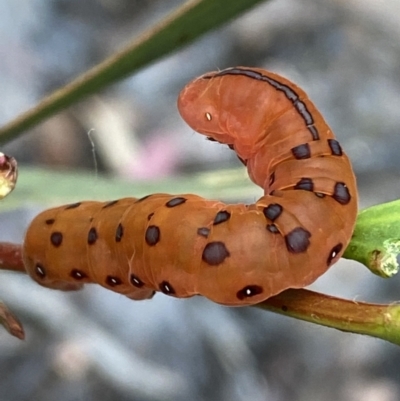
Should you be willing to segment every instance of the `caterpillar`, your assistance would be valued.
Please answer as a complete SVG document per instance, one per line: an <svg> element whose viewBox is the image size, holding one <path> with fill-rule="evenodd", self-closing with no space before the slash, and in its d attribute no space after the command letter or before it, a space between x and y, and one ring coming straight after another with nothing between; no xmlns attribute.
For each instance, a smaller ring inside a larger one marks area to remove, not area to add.
<svg viewBox="0 0 400 401"><path fill-rule="evenodd" d="M217 200L208 200L193 194L154 194L138 199L133 197L107 202L85 201L53 208L43 212L34 219L27 230L23 246L23 260L29 275L41 285L61 290L78 290L86 283L96 283L136 300L151 298L156 291L179 298L201 295L219 304L238 306L258 303L289 288L302 288L312 283L340 258L352 235L357 213L357 191L355 177L349 160L328 125L304 91L285 78L259 68L236 67L204 74L186 85L178 96L178 108L181 115L191 128L212 140L229 146L247 168L250 179L264 190L264 195L254 204L226 204Z"/></svg>

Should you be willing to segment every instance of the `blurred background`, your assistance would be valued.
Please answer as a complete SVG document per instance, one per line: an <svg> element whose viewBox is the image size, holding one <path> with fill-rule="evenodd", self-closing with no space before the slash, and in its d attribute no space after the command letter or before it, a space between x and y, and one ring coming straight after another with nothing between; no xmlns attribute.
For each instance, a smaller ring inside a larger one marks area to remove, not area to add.
<svg viewBox="0 0 400 401"><path fill-rule="evenodd" d="M318 106L352 160L359 184L361 208L400 197L400 39L400 3L396 0L274 0L260 5L236 20L122 82L50 119L0 150L15 157L22 164L63 171L70 169L121 177L132 180L132 197L135 189L134 182L239 165L234 153L195 134L179 117L176 107L176 97L185 83L204 72L236 65L258 66L285 75L304 88ZM396 346L374 339L342 333L251 308L225 308L201 298L178 300L159 294L151 301L134 302L93 285L78 293L68 294L41 288L22 275L1 272L0 296L24 323L27 337L23 343L0 330L0 401L46 400L213 400L230 401L337 400L392 401L400 399L400 350ZM184 2L176 0L46 0L0 1L0 126L39 101L44 95L58 88L114 52ZM400 283L398 278L387 281L375 277L355 262L341 261L311 287L315 290L353 299L375 302L391 302L400 300ZM0 240L21 242L25 228L42 205L33 205L27 198L26 207L0 213ZM96 152L97 168L94 162L92 141Z"/></svg>

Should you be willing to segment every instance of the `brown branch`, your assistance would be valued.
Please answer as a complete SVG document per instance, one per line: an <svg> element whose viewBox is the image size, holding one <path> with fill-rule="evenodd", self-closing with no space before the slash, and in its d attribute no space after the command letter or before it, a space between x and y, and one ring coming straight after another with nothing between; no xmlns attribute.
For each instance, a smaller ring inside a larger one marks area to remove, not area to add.
<svg viewBox="0 0 400 401"><path fill-rule="evenodd" d="M290 289L255 306L270 311L343 331L372 336L400 345L400 305L394 304L373 304L353 301L339 298L303 289Z"/></svg>
<svg viewBox="0 0 400 401"><path fill-rule="evenodd" d="M342 299L327 295L303 289L290 289L259 304L254 306L270 311L306 321L344 331L373 336L400 345L400 305L393 304L383 305L365 303ZM22 258L21 245L0 242L0 269L25 272Z"/></svg>
<svg viewBox="0 0 400 401"><path fill-rule="evenodd" d="M25 335L23 327L19 320L8 308L3 302L0 302L0 322L10 334L22 340L25 338Z"/></svg>
<svg viewBox="0 0 400 401"><path fill-rule="evenodd" d="M22 247L20 244L16 244L4 242L0 242L0 270L8 270L21 272L26 273L22 258Z"/></svg>

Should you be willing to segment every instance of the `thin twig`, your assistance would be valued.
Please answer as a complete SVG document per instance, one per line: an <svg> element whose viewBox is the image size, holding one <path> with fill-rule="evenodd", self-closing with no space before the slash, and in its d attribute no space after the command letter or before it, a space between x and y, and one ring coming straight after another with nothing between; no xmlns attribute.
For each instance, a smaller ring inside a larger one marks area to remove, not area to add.
<svg viewBox="0 0 400 401"><path fill-rule="evenodd" d="M0 270L8 270L22 272L26 273L22 258L22 247L20 244L16 244L4 242L0 242Z"/></svg>

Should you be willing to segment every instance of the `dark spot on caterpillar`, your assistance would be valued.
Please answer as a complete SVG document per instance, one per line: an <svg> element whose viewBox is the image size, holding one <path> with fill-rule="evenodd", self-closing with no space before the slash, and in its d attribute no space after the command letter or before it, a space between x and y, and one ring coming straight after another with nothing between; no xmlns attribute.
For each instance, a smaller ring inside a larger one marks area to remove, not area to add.
<svg viewBox="0 0 400 401"><path fill-rule="evenodd" d="M319 140L320 138L319 139L319 134L316 128L312 125L307 127L310 132L312 136L313 140Z"/></svg>
<svg viewBox="0 0 400 401"><path fill-rule="evenodd" d="M206 238L207 238L210 232L210 229L206 227L200 227L202 228L198 228L197 233L197 234Z"/></svg>
<svg viewBox="0 0 400 401"><path fill-rule="evenodd" d="M283 305L282 304L281 309L283 312L287 312L288 311L288 307L285 305Z"/></svg>
<svg viewBox="0 0 400 401"><path fill-rule="evenodd" d="M242 159L240 156L237 156L241 163L245 166L247 166L247 160Z"/></svg>
<svg viewBox="0 0 400 401"><path fill-rule="evenodd" d="M203 251L202 256L202 260L211 266L215 266L221 264L225 259L231 255L223 242L215 241L217 242L211 242L206 245Z"/></svg>
<svg viewBox="0 0 400 401"><path fill-rule="evenodd" d="M160 240L160 230L158 226L152 225L148 227L145 234L145 238L146 242L149 246L153 246L157 244Z"/></svg>
<svg viewBox="0 0 400 401"><path fill-rule="evenodd" d="M338 156L342 156L342 153L343 155L342 149L338 141L334 139L328 139L328 146L330 147L332 155Z"/></svg>
<svg viewBox="0 0 400 401"><path fill-rule="evenodd" d="M173 295L175 294L175 290L174 289L170 284L169 282L165 281L163 281L159 286L161 292L162 292L167 295Z"/></svg>
<svg viewBox="0 0 400 401"><path fill-rule="evenodd" d="M227 211L221 211L217 213L213 222L213 225L217 225L226 221L230 219L231 215L231 213Z"/></svg>
<svg viewBox="0 0 400 401"><path fill-rule="evenodd" d="M229 149L234 150L234 148L233 144L228 144Z"/></svg>
<svg viewBox="0 0 400 401"><path fill-rule="evenodd" d="M81 204L81 202L77 202L77 203L70 204L66 206L64 210L73 209L79 207Z"/></svg>
<svg viewBox="0 0 400 401"><path fill-rule="evenodd" d="M275 234L280 232L279 231L275 224L268 224L266 227L266 229L270 232Z"/></svg>
<svg viewBox="0 0 400 401"><path fill-rule="evenodd" d="M119 223L116 230L115 239L116 242L120 242L122 238L124 231L124 229L122 223Z"/></svg>
<svg viewBox="0 0 400 401"><path fill-rule="evenodd" d="M45 278L46 276L46 271L43 265L39 263L38 262L35 266L35 272L37 276L41 278Z"/></svg>
<svg viewBox="0 0 400 401"><path fill-rule="evenodd" d="M206 139L210 141L217 142L217 140L215 138L211 137L206 137Z"/></svg>
<svg viewBox="0 0 400 401"><path fill-rule="evenodd" d="M331 250L327 260L327 265L329 266L339 253L342 249L344 244L340 243L338 244L331 249L333 250Z"/></svg>
<svg viewBox="0 0 400 401"><path fill-rule="evenodd" d="M108 202L105 204L104 205L102 208L103 209L110 207L118 203L120 201L116 200L115 200Z"/></svg>
<svg viewBox="0 0 400 401"><path fill-rule="evenodd" d="M307 128L313 127L315 129L313 126L314 122L313 118L311 114L308 110L304 102L302 101L297 97L297 98L293 103L294 106L304 120L306 124ZM295 93L293 90L288 87L291 92L292 90L294 94ZM311 132L313 136L314 138L313 132Z"/></svg>
<svg viewBox="0 0 400 401"><path fill-rule="evenodd" d="M150 195L147 195L143 197L136 200L135 203L137 203L141 202L145 200L151 196L152 196L152 194L148 194Z"/></svg>
<svg viewBox="0 0 400 401"><path fill-rule="evenodd" d="M87 276L86 273L83 272L77 269L74 269L70 272L70 276L77 280L81 280L88 277Z"/></svg>
<svg viewBox="0 0 400 401"><path fill-rule="evenodd" d="M313 193L319 198L324 198L326 195L322 193L318 192Z"/></svg>
<svg viewBox="0 0 400 401"><path fill-rule="evenodd" d="M62 244L63 236L64 235L60 232L53 232L52 234L51 232L50 240L53 246L58 247Z"/></svg>
<svg viewBox="0 0 400 401"><path fill-rule="evenodd" d="M120 278L113 276L107 276L106 279L106 284L112 287L117 286L121 284L122 284L122 280Z"/></svg>
<svg viewBox="0 0 400 401"><path fill-rule="evenodd" d="M296 159L307 159L311 157L311 155L310 148L308 143L306 143L295 147L291 149L292 153Z"/></svg>
<svg viewBox="0 0 400 401"><path fill-rule="evenodd" d="M93 217L90 217L89 220L90 224L94 219Z"/></svg>
<svg viewBox="0 0 400 401"><path fill-rule="evenodd" d="M45 224L47 225L51 225L54 224L55 220L54 218L50 219L45 220Z"/></svg>
<svg viewBox="0 0 400 401"><path fill-rule="evenodd" d="M154 215L154 212L153 212L149 214L147 218L147 219L149 222Z"/></svg>
<svg viewBox="0 0 400 401"><path fill-rule="evenodd" d="M87 241L89 245L92 245L97 241L98 237L97 231L95 227L91 227L88 233Z"/></svg>
<svg viewBox="0 0 400 401"><path fill-rule="evenodd" d="M263 288L257 285L249 285L238 291L236 295L239 300L243 300L247 298L249 298L262 293L263 292Z"/></svg>
<svg viewBox="0 0 400 401"><path fill-rule="evenodd" d="M297 227L290 232L285 237L286 246L289 252L294 253L300 253L305 252L308 248L310 244L309 238L311 237L311 233L301 227Z"/></svg>
<svg viewBox="0 0 400 401"><path fill-rule="evenodd" d="M269 186L271 186L275 181L275 172L274 172L270 175L269 182Z"/></svg>
<svg viewBox="0 0 400 401"><path fill-rule="evenodd" d="M271 204L266 207L264 207L263 212L266 218L273 222L274 221L280 216L283 210L282 206L278 204Z"/></svg>
<svg viewBox="0 0 400 401"><path fill-rule="evenodd" d="M302 178L294 187L294 189L299 190L313 191L314 187L314 186L313 182L311 178Z"/></svg>
<svg viewBox="0 0 400 401"><path fill-rule="evenodd" d="M144 282L138 278L138 277L133 274L131 274L130 279L131 284L136 287L139 288L143 287L144 286Z"/></svg>
<svg viewBox="0 0 400 401"><path fill-rule="evenodd" d="M345 183L341 182L339 182L335 184L334 193L332 196L337 202L343 205L345 205L349 203L351 199L351 197L348 189Z"/></svg>
<svg viewBox="0 0 400 401"><path fill-rule="evenodd" d="M186 202L187 200L186 198L182 197L176 197L168 201L165 205L167 207L171 208L182 204Z"/></svg>

